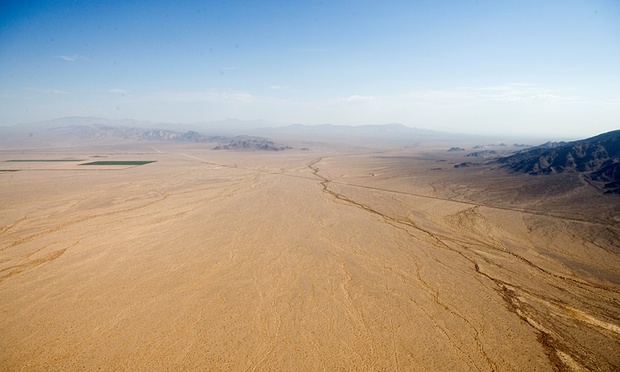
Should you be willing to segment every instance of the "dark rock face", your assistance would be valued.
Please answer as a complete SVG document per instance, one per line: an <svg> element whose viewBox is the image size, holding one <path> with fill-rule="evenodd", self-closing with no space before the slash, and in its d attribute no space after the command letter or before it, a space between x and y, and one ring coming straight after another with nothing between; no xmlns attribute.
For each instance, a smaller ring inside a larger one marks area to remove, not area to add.
<svg viewBox="0 0 620 372"><path fill-rule="evenodd" d="M590 180L598 182L603 182L606 190L605 192L608 193L620 194L620 162L615 162L615 163L605 166L595 171L590 174Z"/></svg>
<svg viewBox="0 0 620 372"><path fill-rule="evenodd" d="M460 147L452 147L448 150L446 151L451 152L457 152L464 151L466 150Z"/></svg>
<svg viewBox="0 0 620 372"><path fill-rule="evenodd" d="M288 146L282 146L274 143L273 141L258 137L239 136L234 138L227 142L219 145L214 148L214 150L251 150L274 151L283 151L292 148Z"/></svg>
<svg viewBox="0 0 620 372"><path fill-rule="evenodd" d="M501 158L498 162L514 171L536 175L569 172L584 173L589 180L602 183L607 192L614 193L620 193L620 129L583 140L572 142L548 143L537 147L522 151L509 157Z"/></svg>
<svg viewBox="0 0 620 372"><path fill-rule="evenodd" d="M457 168L464 168L468 167L475 166L479 165L479 163L468 162L464 162L462 163L456 164L452 167Z"/></svg>
<svg viewBox="0 0 620 372"><path fill-rule="evenodd" d="M483 158L496 156L498 153L494 150L482 150L484 151L479 151L470 153L464 156L469 157L481 157Z"/></svg>

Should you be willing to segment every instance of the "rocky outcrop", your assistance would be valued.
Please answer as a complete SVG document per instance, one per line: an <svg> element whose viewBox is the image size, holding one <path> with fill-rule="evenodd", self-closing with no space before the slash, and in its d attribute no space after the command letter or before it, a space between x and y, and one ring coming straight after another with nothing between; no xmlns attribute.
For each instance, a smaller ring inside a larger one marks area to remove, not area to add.
<svg viewBox="0 0 620 372"><path fill-rule="evenodd" d="M485 158L490 157L494 157L498 155L497 151L493 150L483 150L481 151L473 152L466 155L464 156L468 157Z"/></svg>
<svg viewBox="0 0 620 372"><path fill-rule="evenodd" d="M218 146L214 147L214 150L243 150L247 151L251 150L272 151L283 151L292 148L290 147L277 144L270 140L265 139L260 137L238 136L233 138L227 142L219 144Z"/></svg>
<svg viewBox="0 0 620 372"><path fill-rule="evenodd" d="M572 142L549 142L540 146L519 152L511 156L499 159L499 163L513 171L537 175L568 172L582 173L590 181L601 184L606 191L612 193L620 193L620 130L617 130L586 139Z"/></svg>

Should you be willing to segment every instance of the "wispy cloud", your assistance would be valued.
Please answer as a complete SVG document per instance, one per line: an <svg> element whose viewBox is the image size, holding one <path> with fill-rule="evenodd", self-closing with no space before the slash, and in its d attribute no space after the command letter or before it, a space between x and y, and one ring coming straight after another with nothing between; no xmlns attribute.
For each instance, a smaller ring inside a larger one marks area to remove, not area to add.
<svg viewBox="0 0 620 372"><path fill-rule="evenodd" d="M273 90L286 90L290 88L286 85L270 85L269 88Z"/></svg>
<svg viewBox="0 0 620 372"><path fill-rule="evenodd" d="M579 98L575 96L569 96L557 91L540 87L534 84L524 83L510 83L512 84L477 88L471 88L469 91L473 94L477 95L479 99L492 102L521 102L540 103L545 102L550 103L564 101L573 101Z"/></svg>
<svg viewBox="0 0 620 372"><path fill-rule="evenodd" d="M525 103L552 103L574 101L579 97L568 95L564 92L545 88L529 83L511 83L511 84L476 87L461 87L450 90L439 90L413 91L402 96L403 99L409 100L413 103L428 105L465 105L484 103L508 103L516 103L520 102Z"/></svg>
<svg viewBox="0 0 620 372"><path fill-rule="evenodd" d="M340 98L337 100L341 102L358 103L369 103L374 101L378 98L372 96L352 95L347 97Z"/></svg>
<svg viewBox="0 0 620 372"><path fill-rule="evenodd" d="M466 101L470 101L474 96L470 93L466 91L454 90L426 90L422 91L414 91L404 96L406 99L410 99L415 101L434 102L447 102Z"/></svg>
<svg viewBox="0 0 620 372"><path fill-rule="evenodd" d="M524 87L535 87L535 84L525 83L509 83L511 84L496 85L480 87L471 87L461 88L464 90L487 91L505 91L517 89L521 89Z"/></svg>
<svg viewBox="0 0 620 372"><path fill-rule="evenodd" d="M88 60L88 57L80 55L59 55L61 56L56 56L54 57L68 62L74 62L80 60Z"/></svg>

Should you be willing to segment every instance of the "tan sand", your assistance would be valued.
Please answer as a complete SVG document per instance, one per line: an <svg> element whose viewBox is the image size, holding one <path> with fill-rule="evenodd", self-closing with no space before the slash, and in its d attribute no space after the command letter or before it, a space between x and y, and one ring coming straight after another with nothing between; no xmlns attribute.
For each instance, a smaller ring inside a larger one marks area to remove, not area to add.
<svg viewBox="0 0 620 372"><path fill-rule="evenodd" d="M490 370L617 369L620 365L620 256L617 196L604 198L590 189L581 188L569 199L525 191L519 177L454 169L417 149L379 154L309 151L278 153L216 152L193 146L161 146L121 152L79 149L59 155L90 160L158 160L148 165L118 169L84 170L72 165L42 164L0 174L0 364L3 370L422 370ZM25 155L4 152L1 161ZM35 154L55 159L61 152Z"/></svg>

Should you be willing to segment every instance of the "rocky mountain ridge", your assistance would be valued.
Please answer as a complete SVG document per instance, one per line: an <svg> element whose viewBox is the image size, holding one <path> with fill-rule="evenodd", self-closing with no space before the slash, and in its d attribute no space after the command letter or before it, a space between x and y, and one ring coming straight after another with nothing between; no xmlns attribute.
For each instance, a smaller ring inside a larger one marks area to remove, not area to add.
<svg viewBox="0 0 620 372"><path fill-rule="evenodd" d="M247 136L238 136L231 139L225 143L223 143L215 147L214 150L251 150L274 151L283 151L288 149L292 149L292 147L277 144L273 141L263 138L259 137Z"/></svg>
<svg viewBox="0 0 620 372"><path fill-rule="evenodd" d="M119 127L101 124L91 124L89 125L72 125L50 129L54 134L65 137L76 137L82 139L92 139L96 140L105 139L117 139L135 141L176 142L211 143L217 143L214 150L238 150L281 151L293 148L292 147L278 144L266 138L251 136L237 136L233 137L218 135L207 135L194 131L188 131L184 132L165 129L152 129L132 127Z"/></svg>
<svg viewBox="0 0 620 372"><path fill-rule="evenodd" d="M600 186L608 193L615 193L620 194L620 129L582 140L570 142L548 143L536 147L521 151L513 155L499 159L499 163L515 172L527 173L533 175L539 175L556 173L573 172L583 174L586 179Z"/></svg>
<svg viewBox="0 0 620 372"><path fill-rule="evenodd" d="M225 139L225 137L219 136L209 136L193 131L182 132L170 130L156 129L148 129L133 127L120 127L101 124L94 124L90 125L72 125L64 127L53 128L52 131L58 134L70 136L76 136L80 138L98 139L111 138L116 138L128 140L174 141L185 142L213 142Z"/></svg>

